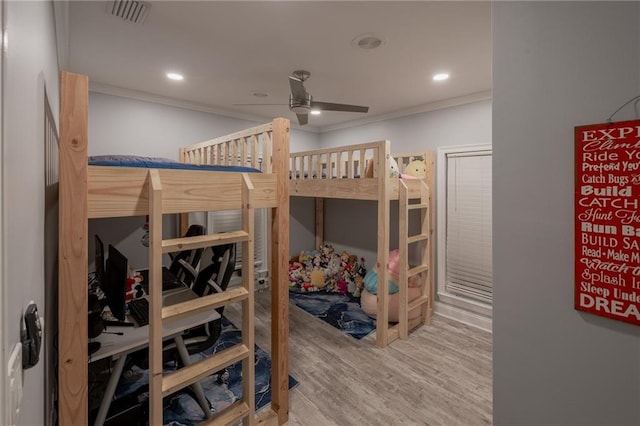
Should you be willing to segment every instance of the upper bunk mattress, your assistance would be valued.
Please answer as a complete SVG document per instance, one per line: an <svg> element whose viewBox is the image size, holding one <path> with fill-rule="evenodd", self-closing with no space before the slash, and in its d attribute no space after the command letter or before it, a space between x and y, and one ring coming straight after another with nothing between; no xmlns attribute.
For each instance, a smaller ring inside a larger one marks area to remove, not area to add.
<svg viewBox="0 0 640 426"><path fill-rule="evenodd" d="M261 173L261 171L257 169L249 167L224 165L201 165L182 163L170 159L164 158L124 155L101 155L97 156L90 156L88 160L88 165L105 166L126 167L149 168L172 169L211 171L236 172Z"/></svg>

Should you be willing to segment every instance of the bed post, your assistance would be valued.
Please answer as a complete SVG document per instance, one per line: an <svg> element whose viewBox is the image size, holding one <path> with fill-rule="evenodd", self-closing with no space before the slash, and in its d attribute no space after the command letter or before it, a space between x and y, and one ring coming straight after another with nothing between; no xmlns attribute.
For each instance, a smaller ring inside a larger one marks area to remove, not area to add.
<svg viewBox="0 0 640 426"><path fill-rule="evenodd" d="M288 370L288 341L289 335L288 322L289 318L288 287L289 231L289 150L290 127L289 120L282 118L276 118L273 122L273 137L272 154L273 170L277 175L277 206L272 211L271 236L271 269L272 273L271 282L271 314L272 318L271 341L272 369L272 399L271 408L276 412L279 424L287 423L289 407Z"/></svg>
<svg viewBox="0 0 640 426"><path fill-rule="evenodd" d="M59 261L58 298L59 302L58 371L59 425L88 425L88 327L87 320L88 292L87 281L88 265L87 261L88 255L87 160L88 128L88 77L62 71L60 84L61 102L60 106L59 201Z"/></svg>
<svg viewBox="0 0 640 426"><path fill-rule="evenodd" d="M378 149L377 163L378 181L378 211L377 224L378 228L377 261L376 265L378 277L377 306L376 329L376 342L378 347L386 347L389 342L389 337L388 308L389 304L388 287L388 266L390 230L389 218L390 216L390 203L388 191L390 176L390 142L387 140L381 142Z"/></svg>
<svg viewBox="0 0 640 426"><path fill-rule="evenodd" d="M185 236L189 227L189 213L179 213L178 216L178 236ZM178 161L182 163L187 163L186 155L184 147L179 147Z"/></svg>
<svg viewBox="0 0 640 426"><path fill-rule="evenodd" d="M427 317L430 318L433 314L435 294L435 273L436 257L435 253L436 221L435 196L436 192L435 181L435 160L433 151L426 151L424 160L427 167L427 176L426 181L429 188L429 213L430 217L429 232L429 270L427 276L430 283L430 291L428 295L429 298L427 312Z"/></svg>
<svg viewBox="0 0 640 426"><path fill-rule="evenodd" d="M316 197L315 200L315 249L319 250L324 242L324 198Z"/></svg>

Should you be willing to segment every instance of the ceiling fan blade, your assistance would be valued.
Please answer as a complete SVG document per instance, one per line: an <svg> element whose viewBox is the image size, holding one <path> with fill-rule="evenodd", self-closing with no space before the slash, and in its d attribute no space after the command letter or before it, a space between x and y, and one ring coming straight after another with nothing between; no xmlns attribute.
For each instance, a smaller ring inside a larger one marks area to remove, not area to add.
<svg viewBox="0 0 640 426"><path fill-rule="evenodd" d="M295 77L290 76L289 81L291 89L291 93L296 100L306 99L308 95L303 85L303 81Z"/></svg>
<svg viewBox="0 0 640 426"><path fill-rule="evenodd" d="M235 103L234 106L286 106L289 104L283 103Z"/></svg>
<svg viewBox="0 0 640 426"><path fill-rule="evenodd" d="M308 114L296 114L300 125L306 125L308 122Z"/></svg>
<svg viewBox="0 0 640 426"><path fill-rule="evenodd" d="M352 112L367 113L370 107L366 106L362 106L343 104L323 102L317 101L311 101L311 108L316 109L327 111L335 111Z"/></svg>

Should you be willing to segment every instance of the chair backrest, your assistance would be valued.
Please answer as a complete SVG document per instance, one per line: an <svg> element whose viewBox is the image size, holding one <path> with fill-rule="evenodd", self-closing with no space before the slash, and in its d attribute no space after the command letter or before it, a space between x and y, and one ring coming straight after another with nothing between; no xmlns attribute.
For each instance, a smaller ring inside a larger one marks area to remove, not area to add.
<svg viewBox="0 0 640 426"><path fill-rule="evenodd" d="M212 248L212 263L199 272L192 288L194 292L200 296L226 291L235 267L236 258L235 257L235 244L227 244L213 247Z"/></svg>
<svg viewBox="0 0 640 426"><path fill-rule="evenodd" d="M198 274L198 267L204 248L197 248L199 249L185 250L178 253L173 257L169 270L181 281L188 286L192 286ZM205 228L203 225L191 224L184 237L191 237L205 234Z"/></svg>
<svg viewBox="0 0 640 426"><path fill-rule="evenodd" d="M212 247L212 263L199 272L192 289L197 294L201 297L207 295L226 291L235 268L236 257L235 256L235 243ZM190 330L183 337L188 352L192 354L205 351L214 345L218 339L221 333L222 323L222 318L209 322L205 326ZM215 309L222 316L224 310L224 306Z"/></svg>

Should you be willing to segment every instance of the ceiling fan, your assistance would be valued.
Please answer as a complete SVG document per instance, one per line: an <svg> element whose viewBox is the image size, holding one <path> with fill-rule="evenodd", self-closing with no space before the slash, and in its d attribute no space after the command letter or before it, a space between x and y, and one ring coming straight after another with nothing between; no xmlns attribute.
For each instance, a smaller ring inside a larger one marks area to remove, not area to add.
<svg viewBox="0 0 640 426"><path fill-rule="evenodd" d="M305 70L296 70L289 78L291 93L289 99L289 109L296 114L300 125L304 125L308 123L308 115L311 110L352 112L367 113L370 107L366 106L362 106L314 101L312 96L306 90L303 83L310 77L310 72Z"/></svg>
<svg viewBox="0 0 640 426"><path fill-rule="evenodd" d="M363 106L315 101L311 95L306 90L303 83L311 76L310 72L305 70L294 70L293 76L289 76L289 82L291 90L289 98L289 108L297 117L300 125L304 125L308 123L308 115L311 110L328 111L338 111L349 112L368 113L369 106ZM267 104L243 104L246 105L269 105Z"/></svg>

